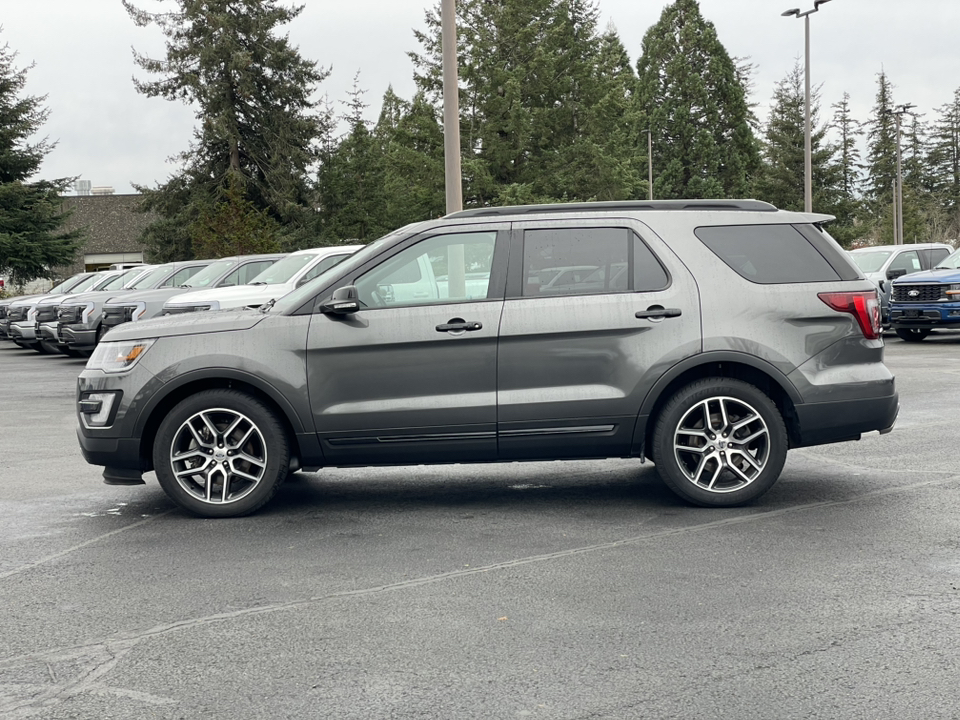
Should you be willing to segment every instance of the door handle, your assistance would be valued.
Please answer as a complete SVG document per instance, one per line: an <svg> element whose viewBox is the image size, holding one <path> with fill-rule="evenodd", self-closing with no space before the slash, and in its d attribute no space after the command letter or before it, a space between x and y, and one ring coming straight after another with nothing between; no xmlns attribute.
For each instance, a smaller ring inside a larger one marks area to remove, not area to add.
<svg viewBox="0 0 960 720"><path fill-rule="evenodd" d="M482 329L482 323L478 321L465 321L459 318L454 318L447 323L436 326L437 332L453 332L474 331Z"/></svg>
<svg viewBox="0 0 960 720"><path fill-rule="evenodd" d="M657 319L677 317L682 315L681 309L677 308L664 308L661 306L652 306L644 311L639 311L635 313L635 317L639 319Z"/></svg>

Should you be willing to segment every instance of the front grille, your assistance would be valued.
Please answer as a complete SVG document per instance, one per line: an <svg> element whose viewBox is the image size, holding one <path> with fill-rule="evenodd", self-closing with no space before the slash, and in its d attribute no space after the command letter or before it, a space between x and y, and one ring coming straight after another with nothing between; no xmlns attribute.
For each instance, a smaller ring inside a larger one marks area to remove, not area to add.
<svg viewBox="0 0 960 720"><path fill-rule="evenodd" d="M914 302L918 303L939 301L947 298L946 294L947 286L942 284L894 284L892 300L896 302Z"/></svg>
<svg viewBox="0 0 960 720"><path fill-rule="evenodd" d="M134 306L126 306L122 307L117 307L105 308L103 311L103 324L113 326L125 323L131 321L132 315L137 308Z"/></svg>
<svg viewBox="0 0 960 720"><path fill-rule="evenodd" d="M36 323L44 323L53 321L57 319L58 310L57 306L45 306L41 307L38 307L36 314Z"/></svg>
<svg viewBox="0 0 960 720"><path fill-rule="evenodd" d="M7 306L0 306L0 320L4 320L7 316L7 310L8 310Z"/></svg>
<svg viewBox="0 0 960 720"><path fill-rule="evenodd" d="M58 313L58 320L62 323L75 323L79 321L81 310L80 306L66 306L68 307L60 306Z"/></svg>
<svg viewBox="0 0 960 720"><path fill-rule="evenodd" d="M10 309L8 313L8 317L11 322L19 322L25 320L28 310L26 307L16 307Z"/></svg>

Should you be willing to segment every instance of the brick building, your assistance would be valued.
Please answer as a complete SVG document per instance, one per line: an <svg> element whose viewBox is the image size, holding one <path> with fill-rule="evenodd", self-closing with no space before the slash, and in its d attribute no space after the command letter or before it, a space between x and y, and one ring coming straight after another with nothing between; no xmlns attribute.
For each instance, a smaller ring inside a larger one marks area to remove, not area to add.
<svg viewBox="0 0 960 720"><path fill-rule="evenodd" d="M136 208L143 196L136 194L66 196L62 198L64 210L72 211L64 227L68 230L79 229L83 230L82 245L73 264L62 269L60 274L67 276L81 271L103 269L114 263L148 261L147 249L139 240L143 229L157 218L153 213L137 213Z"/></svg>

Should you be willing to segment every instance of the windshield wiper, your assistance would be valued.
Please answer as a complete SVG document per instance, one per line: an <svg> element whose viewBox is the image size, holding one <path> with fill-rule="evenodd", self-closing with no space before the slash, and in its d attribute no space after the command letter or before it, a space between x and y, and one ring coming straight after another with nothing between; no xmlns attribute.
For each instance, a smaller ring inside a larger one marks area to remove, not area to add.
<svg viewBox="0 0 960 720"><path fill-rule="evenodd" d="M267 302L261 305L259 309L260 313L265 314L269 313L272 308L276 302L276 298L272 298Z"/></svg>
<svg viewBox="0 0 960 720"><path fill-rule="evenodd" d="M251 285L259 286L260 285L265 285L269 284L263 281L258 281L249 283Z"/></svg>

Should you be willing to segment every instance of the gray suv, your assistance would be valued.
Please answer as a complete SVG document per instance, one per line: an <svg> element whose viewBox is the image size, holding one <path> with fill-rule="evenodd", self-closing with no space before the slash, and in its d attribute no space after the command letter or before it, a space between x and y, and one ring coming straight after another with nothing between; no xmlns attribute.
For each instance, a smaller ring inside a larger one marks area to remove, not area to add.
<svg viewBox="0 0 960 720"><path fill-rule="evenodd" d="M864 432L892 430L899 408L894 378L884 364L877 290L822 228L830 216L779 211L766 203L746 200L591 203L474 209L396 230L260 311L203 312L121 325L98 347L78 381L79 442L87 462L103 466L107 484L137 484L150 469L175 503L198 516L221 517L249 514L267 503L290 471L323 467L624 457L651 458L665 483L686 501L707 507L748 503L769 489L779 477L789 448L858 439Z"/></svg>

